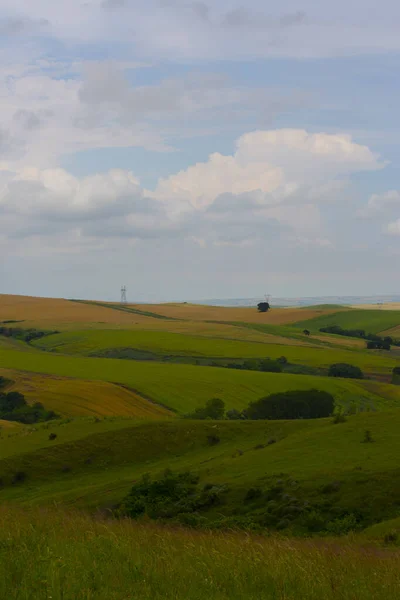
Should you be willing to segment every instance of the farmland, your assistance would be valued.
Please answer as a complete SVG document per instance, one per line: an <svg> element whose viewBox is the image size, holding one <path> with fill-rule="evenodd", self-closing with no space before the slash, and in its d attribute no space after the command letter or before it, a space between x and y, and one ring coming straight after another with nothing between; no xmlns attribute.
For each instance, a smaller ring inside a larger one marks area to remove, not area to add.
<svg viewBox="0 0 400 600"><path fill-rule="evenodd" d="M371 310L363 309L361 310L353 309L348 311L341 311L326 315L322 315L308 319L299 321L295 326L302 327L307 327L313 331L316 331L323 327L334 325L338 325L345 329L362 329L369 333L381 333L394 328L398 326L400 319L400 311L395 310L391 311L382 311L377 309Z"/></svg>
<svg viewBox="0 0 400 600"><path fill-rule="evenodd" d="M313 347L305 341L301 344L281 344L268 339L266 343L258 342L246 342L216 338L184 335L166 332L140 331L88 330L90 331L68 332L49 336L34 342L35 347L67 354L93 355L109 349L118 348L129 348L148 353L155 359L162 359L168 357L178 357L239 358L258 358L267 357L276 359L284 355L291 363L325 367L336 362L349 362L358 366L366 371L389 373L397 362L392 358L371 353L352 351L321 345Z"/></svg>
<svg viewBox="0 0 400 600"><path fill-rule="evenodd" d="M91 379L116 383L126 385L143 396L180 413L186 413L201 405L211 397L216 396L221 397L229 408L243 409L249 402L267 394L286 390L318 388L332 393L339 404L357 401L374 407L393 402L385 399L386 384L379 384L382 395L369 392L361 381L342 380L316 376L253 372L249 371L234 371L220 368L170 364L142 361L127 361L118 359L84 358L72 356L60 356L44 353L22 353L15 351L5 351L0 349L0 364L5 368L82 379Z"/></svg>
<svg viewBox="0 0 400 600"><path fill-rule="evenodd" d="M284 586L285 596L271 592L271 598L314 598L345 598L367 599L371 589L379 589L369 567L385 574L385 592L396 598L398 554L392 547L381 566L381 557L361 549L365 543L384 544L388 533L395 539L400 529L398 471L400 412L400 386L391 383L391 370L399 364L398 350L368 351L363 340L319 333L318 328L334 321L344 327L361 327L372 332L400 326L400 312L354 309L331 306L274 310L263 315L252 309L209 307L181 304L148 306L0 296L0 319L7 327L43 329L42 337L29 341L0 335L0 376L5 377L2 390L22 392L30 405L40 402L58 418L31 426L9 421L0 421L0 520L16 519L19 526L10 533L3 523L2 536L36 548L35 556L49 556L49 549L63 558L64 577L53 559L44 559L30 577L24 572L31 564L32 552L20 552L15 558L13 577L18 577L20 591L27 597L39 584L36 576L47 580L46 596L62 599L124 598L127 576L116 566L123 556L136 561L135 540L140 538L141 574L133 585L141 598L181 598L164 572L161 584L159 564L152 576L149 565L166 547L165 571L179 577L181 565L199 560L198 540L224 554L211 565L201 556L212 590L221 592L215 598L259 598L268 574L268 591ZM172 528L148 522L154 515L135 522L98 519L98 515L114 516L114 511L143 475L156 481L171 469L173 473L191 472L201 490L216 490L218 504L180 515ZM181 418L216 397L224 401L226 409L244 410L251 402L273 393L314 389L332 393L336 411L349 413L344 419L242 420L195 420ZM225 362L285 357L287 370L277 373L221 367ZM236 560L244 543L250 556L268 557L268 570L244 558L234 571L255 579L240 586L239 578L231 588L222 570ZM361 367L365 379L328 378L328 366L339 362ZM195 578L185 587L185 598L198 600L206 590ZM98 576L104 555L123 581ZM289 577L281 571L285 555L298 565ZM353 596L342 593L352 577L357 577L357 593ZM309 568L322 564L322 570L310 589ZM226 534L231 528L253 530L257 535L237 533ZM3 573L2 587L16 590ZM89 574L86 580L79 569L84 560ZM108 357L130 349L126 359ZM344 571L340 556L353 561ZM120 586L121 593L113 596L109 586ZM342 548L339 554L332 553L329 546ZM275 536L282 529L288 541ZM67 528L57 526L61 520L70 524ZM179 558L172 562L171 547ZM314 541L297 539L312 536Z"/></svg>

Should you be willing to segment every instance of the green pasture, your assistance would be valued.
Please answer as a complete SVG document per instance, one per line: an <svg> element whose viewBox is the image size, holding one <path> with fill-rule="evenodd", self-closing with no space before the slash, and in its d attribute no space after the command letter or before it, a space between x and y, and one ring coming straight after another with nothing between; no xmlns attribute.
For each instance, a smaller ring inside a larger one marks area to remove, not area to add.
<svg viewBox="0 0 400 600"><path fill-rule="evenodd" d="M31 353L0 349L0 366L5 368L85 379L101 380L125 385L138 392L143 396L168 407L180 413L186 413L203 404L212 397L219 397L225 401L228 409L232 408L243 409L251 401L272 393L288 390L317 388L332 393L338 405L354 403L368 407L380 408L397 406L400 398L400 387L377 383L374 393L365 387L364 381L282 373L267 373L188 365L68 356L59 356L48 353ZM386 391L389 386L391 393L389 399Z"/></svg>
<svg viewBox="0 0 400 600"><path fill-rule="evenodd" d="M156 360L168 357L249 358L260 358L267 357L275 359L284 356L292 363L320 367L326 367L337 362L347 362L358 366L366 372L374 372L389 373L398 362L390 357L381 355L375 352L321 346L313 347L305 345L289 345L254 342L247 342L181 334L162 331L150 331L106 330L90 330L75 332L65 332L45 337L35 341L35 346L53 352L87 355L115 348L130 348L151 353Z"/></svg>
<svg viewBox="0 0 400 600"><path fill-rule="evenodd" d="M56 445L50 447L42 440L42 447L34 451L21 453L17 435L14 440L16 454L0 460L0 473L4 486L2 492L2 500L32 505L63 504L93 510L106 508L119 502L129 490L133 482L147 472L157 477L167 468L180 472L188 470L199 474L202 482L227 485L230 491L222 511L226 514L239 514L245 494L251 486L268 487L270 482L283 477L295 481L309 500L320 497L323 486L332 482L341 482L335 499L338 506L348 506L351 511L361 506L370 514L372 522L397 516L396 507L400 497L398 457L400 450L400 411L357 414L341 425L334 425L331 419L271 422L207 422L175 420L137 425L89 434L85 438L62 442L62 430L55 428L60 438ZM25 472L27 481L13 486L10 482L15 472ZM365 430L370 430L374 441L370 444L362 443ZM207 440L210 434L217 435L220 441L216 446L210 446ZM271 437L276 441L271 446L266 443Z"/></svg>
<svg viewBox="0 0 400 600"><path fill-rule="evenodd" d="M334 313L319 316L315 318L295 323L296 327L307 328L313 332L317 331L322 327L338 325L345 329L363 329L367 333L374 333L378 334L392 328L397 327L400 323L400 311L393 310L386 310L352 309L347 311L341 311Z"/></svg>

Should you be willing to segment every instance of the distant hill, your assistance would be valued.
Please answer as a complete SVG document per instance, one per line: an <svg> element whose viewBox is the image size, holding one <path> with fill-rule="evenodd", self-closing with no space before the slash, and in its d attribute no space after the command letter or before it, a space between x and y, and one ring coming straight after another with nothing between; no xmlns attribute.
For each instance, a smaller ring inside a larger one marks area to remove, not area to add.
<svg viewBox="0 0 400 600"><path fill-rule="evenodd" d="M360 305L365 304L372 305L400 302L400 294L398 295L366 296L336 296L302 297L295 298L283 297L271 297L270 303L276 307L293 307L323 305ZM196 301L197 304L220 306L254 306L265 298L259 297L255 298L219 299L209 299Z"/></svg>

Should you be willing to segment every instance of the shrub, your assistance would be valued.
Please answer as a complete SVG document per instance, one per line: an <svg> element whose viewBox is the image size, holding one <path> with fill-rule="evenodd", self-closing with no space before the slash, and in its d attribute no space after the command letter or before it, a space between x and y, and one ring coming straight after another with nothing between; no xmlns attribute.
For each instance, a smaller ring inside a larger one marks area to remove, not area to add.
<svg viewBox="0 0 400 600"><path fill-rule="evenodd" d="M288 359L284 356L282 356L275 360L280 364L283 365L286 365L288 363Z"/></svg>
<svg viewBox="0 0 400 600"><path fill-rule="evenodd" d="M22 471L17 471L13 476L12 480L12 484L16 484L21 483L25 481L27 477L26 473Z"/></svg>
<svg viewBox="0 0 400 600"><path fill-rule="evenodd" d="M118 513L135 518L145 514L153 518L175 518L188 513L193 513L200 509L204 509L220 503L222 494L226 491L224 487L210 484L200 489L198 485L199 477L189 472L176 474L167 469L159 479L152 480L149 475L145 475L140 482L135 484L119 508Z"/></svg>
<svg viewBox="0 0 400 600"><path fill-rule="evenodd" d="M342 411L339 411L335 413L332 420L333 424L338 424L343 423L347 421L346 417Z"/></svg>
<svg viewBox="0 0 400 600"><path fill-rule="evenodd" d="M400 382L400 367L398 366L396 367L394 367L392 371L392 383L399 384Z"/></svg>
<svg viewBox="0 0 400 600"><path fill-rule="evenodd" d="M276 443L278 441L274 438L269 438L267 442L267 445L272 445Z"/></svg>
<svg viewBox="0 0 400 600"><path fill-rule="evenodd" d="M282 365L277 361L272 360L267 358L268 359L263 359L259 361L259 370L265 372L271 372L278 373L282 372Z"/></svg>
<svg viewBox="0 0 400 600"><path fill-rule="evenodd" d="M398 540L399 540L399 536L397 531L392 531L385 534L384 539L384 543L388 545L391 544L397 544Z"/></svg>
<svg viewBox="0 0 400 600"><path fill-rule="evenodd" d="M261 497L262 496L262 492L260 488L250 488L247 492L244 499L245 502L250 502Z"/></svg>
<svg viewBox="0 0 400 600"><path fill-rule="evenodd" d="M365 443L371 443L374 441L372 437L371 431L370 430L366 430L364 433L364 436L362 442Z"/></svg>
<svg viewBox="0 0 400 600"><path fill-rule="evenodd" d="M51 441L55 440L57 438L57 434L53 433L50 433L48 439Z"/></svg>
<svg viewBox="0 0 400 600"><path fill-rule="evenodd" d="M220 444L220 438L215 434L209 434L207 438L208 443L210 446L217 445L219 442Z"/></svg>
<svg viewBox="0 0 400 600"><path fill-rule="evenodd" d="M329 416L332 414L334 406L334 399L332 395L326 392L313 389L308 391L289 391L270 395L257 401L252 402L244 412L246 418L255 420L262 419L272 419L270 420L283 419L320 418Z"/></svg>
<svg viewBox="0 0 400 600"><path fill-rule="evenodd" d="M238 420L242 419L242 415L241 412L236 409L231 409L227 411L226 414L227 419L232 420Z"/></svg>
<svg viewBox="0 0 400 600"><path fill-rule="evenodd" d="M328 376L333 377L353 378L357 379L361 379L364 377L363 373L359 367L346 363L336 363L329 366Z"/></svg>
<svg viewBox="0 0 400 600"><path fill-rule="evenodd" d="M186 418L197 419L206 419L208 418L216 420L220 420L224 418L225 410L225 404L222 399L217 398L213 398L206 403L205 407L200 407L196 409L193 413L186 415Z"/></svg>

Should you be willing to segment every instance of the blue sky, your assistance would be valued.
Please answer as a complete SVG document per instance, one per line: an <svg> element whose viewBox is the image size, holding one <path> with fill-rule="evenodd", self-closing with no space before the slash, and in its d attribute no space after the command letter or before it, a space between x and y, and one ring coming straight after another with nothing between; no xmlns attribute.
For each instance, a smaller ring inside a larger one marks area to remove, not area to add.
<svg viewBox="0 0 400 600"><path fill-rule="evenodd" d="M187 300L214 297L256 297L268 290L273 296L346 295L397 293L396 268L400 251L400 118L398 109L400 98L400 6L392 0L355 0L328 5L311 0L272 2L216 0L212 3L174 0L71 0L66 7L47 0L2 0L0 7L0 181L0 293L115 299L122 284L127 285L129 301Z"/></svg>

